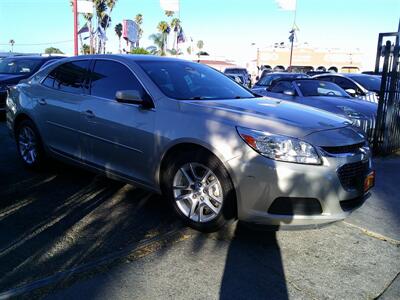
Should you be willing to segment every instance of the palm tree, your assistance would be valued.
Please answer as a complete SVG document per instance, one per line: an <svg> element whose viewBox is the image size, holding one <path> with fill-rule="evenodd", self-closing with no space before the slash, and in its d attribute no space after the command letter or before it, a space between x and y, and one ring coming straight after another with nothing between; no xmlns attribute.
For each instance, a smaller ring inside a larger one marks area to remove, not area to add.
<svg viewBox="0 0 400 300"><path fill-rule="evenodd" d="M165 13L166 16L168 17L172 17L174 15L174 11L170 11L166 10Z"/></svg>
<svg viewBox="0 0 400 300"><path fill-rule="evenodd" d="M200 39L197 43L197 48L199 49L198 56L200 60L200 54L201 56L203 45L204 47L204 42L201 40Z"/></svg>
<svg viewBox="0 0 400 300"><path fill-rule="evenodd" d="M174 36L173 49L176 49L177 43L177 36L180 29L180 26L181 22L179 18L173 18L171 22L171 28L172 28L174 32Z"/></svg>
<svg viewBox="0 0 400 300"><path fill-rule="evenodd" d="M114 29L117 36L118 36L119 42L119 53L121 53L121 42L122 32L123 28L121 23L120 23L116 25Z"/></svg>
<svg viewBox="0 0 400 300"><path fill-rule="evenodd" d="M165 56L166 49L167 43L167 39L170 31L170 27L168 23L166 21L162 21L158 24L157 29L161 35L162 42L161 55L161 56Z"/></svg>
<svg viewBox="0 0 400 300"><path fill-rule="evenodd" d="M10 39L9 42L9 43L11 47L11 52L13 52L13 48L15 43L15 40L14 39Z"/></svg>
<svg viewBox="0 0 400 300"><path fill-rule="evenodd" d="M147 49L150 53L162 56L165 56L165 46L166 46L164 37L163 36L161 33L157 33L149 36L149 39L153 40L153 42L155 46L148 47Z"/></svg>
<svg viewBox="0 0 400 300"><path fill-rule="evenodd" d="M143 30L141 26L143 22L143 15L139 13L135 17L135 21L138 26L138 35L137 37L138 39L136 43L136 47L139 47L139 42L143 34Z"/></svg>

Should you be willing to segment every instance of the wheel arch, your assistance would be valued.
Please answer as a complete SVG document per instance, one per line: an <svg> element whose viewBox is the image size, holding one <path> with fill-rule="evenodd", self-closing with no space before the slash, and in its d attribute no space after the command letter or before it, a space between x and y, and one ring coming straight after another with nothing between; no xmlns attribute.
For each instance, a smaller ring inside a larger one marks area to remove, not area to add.
<svg viewBox="0 0 400 300"><path fill-rule="evenodd" d="M161 158L158 166L156 172L156 180L159 187L162 192L161 182L162 182L163 171L166 167L169 159L170 159L181 152L188 151L202 150L207 152L216 157L226 169L230 180L234 189L235 204L235 211L236 217L238 213L237 204L237 186L235 181L232 175L233 172L228 164L224 160L222 154L217 151L214 147L205 144L198 141L177 141L168 147L165 151Z"/></svg>

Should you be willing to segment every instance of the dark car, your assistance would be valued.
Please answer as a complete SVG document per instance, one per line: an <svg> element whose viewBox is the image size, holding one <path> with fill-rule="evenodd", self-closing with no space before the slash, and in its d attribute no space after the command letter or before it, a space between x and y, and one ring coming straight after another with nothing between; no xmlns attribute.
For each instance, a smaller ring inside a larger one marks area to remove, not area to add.
<svg viewBox="0 0 400 300"><path fill-rule="evenodd" d="M251 81L251 77L246 68L226 68L224 72L224 74L229 75L240 75L243 79L244 80L243 85L249 86Z"/></svg>
<svg viewBox="0 0 400 300"><path fill-rule="evenodd" d="M270 73L262 74L261 78L256 82L252 89L252 91L256 93L259 91L264 91L270 87L273 83L275 81L281 79L290 79L305 78L309 78L311 77L303 73L298 73L278 72L273 72L275 73Z"/></svg>
<svg viewBox="0 0 400 300"><path fill-rule="evenodd" d="M317 75L313 77L321 80L333 82L338 85L345 90L352 96L371 102L378 102L379 98L379 94L381 82L381 77L377 75L371 75L355 73L343 74L334 74L327 74Z"/></svg>
<svg viewBox="0 0 400 300"><path fill-rule="evenodd" d="M5 104L7 96L7 90L8 88L17 84L22 80L28 78L41 68L45 64L64 57L60 56L12 56L10 57L2 58L0 61L0 112L3 112L5 109Z"/></svg>
<svg viewBox="0 0 400 300"><path fill-rule="evenodd" d="M352 97L336 84L314 79L281 79L275 81L269 89L262 92L263 95L284 100L290 101L324 110L350 119L355 126L359 127L369 134L373 131L377 110L377 104L364 101L360 101Z"/></svg>

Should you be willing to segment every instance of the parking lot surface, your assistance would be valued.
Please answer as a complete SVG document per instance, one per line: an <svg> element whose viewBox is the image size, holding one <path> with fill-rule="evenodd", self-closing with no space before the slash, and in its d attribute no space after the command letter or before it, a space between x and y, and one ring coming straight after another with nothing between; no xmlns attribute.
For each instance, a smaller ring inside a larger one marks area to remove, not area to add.
<svg viewBox="0 0 400 300"><path fill-rule="evenodd" d="M86 298L91 299L164 298L211 299L266 299L400 299L400 197L398 191L400 172L400 155L375 159L377 183L370 199L348 219L318 230L269 232L259 229L250 229L237 222L215 234L202 234L184 227L174 216L163 198L133 186L108 179L75 167L53 162L46 171L39 173L26 170L18 160L13 140L9 137L4 121L0 123L0 298L17 296L52 299Z"/></svg>

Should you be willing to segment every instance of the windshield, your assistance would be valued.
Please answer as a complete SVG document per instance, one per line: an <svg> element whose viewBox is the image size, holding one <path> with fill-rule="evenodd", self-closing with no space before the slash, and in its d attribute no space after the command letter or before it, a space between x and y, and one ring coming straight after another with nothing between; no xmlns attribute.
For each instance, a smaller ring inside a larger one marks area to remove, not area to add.
<svg viewBox="0 0 400 300"><path fill-rule="evenodd" d="M256 84L256 85L263 86L271 86L273 81L283 78L293 79L302 78L309 78L309 76L305 74L270 74L262 77Z"/></svg>
<svg viewBox="0 0 400 300"><path fill-rule="evenodd" d="M19 59L11 58L6 58L2 60L0 60L0 73L7 74L21 74L32 73L37 67L40 64L40 60L32 59L25 59L17 58Z"/></svg>
<svg viewBox="0 0 400 300"><path fill-rule="evenodd" d="M327 96L344 97L349 98L350 96L341 88L335 84L330 82L321 81L315 80L296 80L296 84L300 90L303 96L307 97L308 96Z"/></svg>
<svg viewBox="0 0 400 300"><path fill-rule="evenodd" d="M182 61L137 61L137 64L142 68L165 95L171 98L182 100L207 100L245 98L252 98L256 97L252 93L223 74L205 65L190 62Z"/></svg>
<svg viewBox="0 0 400 300"><path fill-rule="evenodd" d="M350 76L350 77L361 85L366 89L370 91L380 92L381 78L378 76L372 76L374 75L368 76L363 76L359 75L361 76Z"/></svg>

